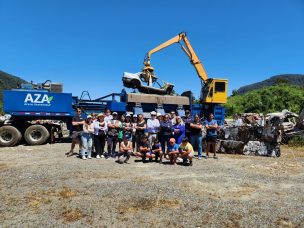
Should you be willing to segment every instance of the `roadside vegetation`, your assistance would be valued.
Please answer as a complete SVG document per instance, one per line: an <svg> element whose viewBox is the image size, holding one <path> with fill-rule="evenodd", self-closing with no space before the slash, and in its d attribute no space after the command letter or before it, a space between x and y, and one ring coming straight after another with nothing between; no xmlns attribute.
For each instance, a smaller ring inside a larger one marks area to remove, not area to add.
<svg viewBox="0 0 304 228"><path fill-rule="evenodd" d="M283 109L287 109L292 112L299 113L304 107L304 88L288 84L288 83L281 82L276 85L267 87L266 87L248 92L242 95L238 95L235 91L228 99L228 101L225 106L227 111L227 115L231 116L235 113L265 113L263 114L274 112L282 111Z"/></svg>

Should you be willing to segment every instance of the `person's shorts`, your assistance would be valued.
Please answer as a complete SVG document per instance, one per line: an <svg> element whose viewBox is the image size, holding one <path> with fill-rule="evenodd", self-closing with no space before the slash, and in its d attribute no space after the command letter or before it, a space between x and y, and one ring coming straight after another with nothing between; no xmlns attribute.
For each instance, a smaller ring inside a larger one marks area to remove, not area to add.
<svg viewBox="0 0 304 228"><path fill-rule="evenodd" d="M217 138L217 136L207 136L206 139L207 142L212 142L210 143L216 142Z"/></svg>
<svg viewBox="0 0 304 228"><path fill-rule="evenodd" d="M194 156L194 152L192 152L188 154L188 156L193 157ZM180 157L181 155L183 153L180 153Z"/></svg>
<svg viewBox="0 0 304 228"><path fill-rule="evenodd" d="M81 140L81 133L83 132L73 131L71 137L73 141L76 141Z"/></svg>

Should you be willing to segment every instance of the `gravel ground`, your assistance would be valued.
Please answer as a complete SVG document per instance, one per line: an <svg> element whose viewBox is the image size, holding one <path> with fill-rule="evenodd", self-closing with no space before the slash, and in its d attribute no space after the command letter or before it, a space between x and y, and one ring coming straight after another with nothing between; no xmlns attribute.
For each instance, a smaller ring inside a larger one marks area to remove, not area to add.
<svg viewBox="0 0 304 228"><path fill-rule="evenodd" d="M67 158L65 154L69 149L69 143L58 143L58 144L38 146L20 146L12 148L0 148L0 227L23 226L29 227L48 226L54 226L81 227L85 226L118 227L266 227L304 227L304 149L290 149L283 146L281 158L256 157L220 154L219 159L195 160L193 167L178 165L174 166L156 163L143 163L132 158L129 164L120 165L111 160L100 159L82 160L75 156Z"/></svg>

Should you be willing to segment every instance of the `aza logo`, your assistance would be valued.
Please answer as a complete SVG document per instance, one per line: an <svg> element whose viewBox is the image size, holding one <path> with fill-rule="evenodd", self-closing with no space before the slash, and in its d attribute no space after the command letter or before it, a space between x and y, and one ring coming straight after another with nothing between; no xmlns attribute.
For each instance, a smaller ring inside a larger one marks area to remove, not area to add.
<svg viewBox="0 0 304 228"><path fill-rule="evenodd" d="M23 101L26 103L27 103L44 104L46 104L44 103L51 104L49 103L53 100L53 96L50 96L50 97L46 94L34 94L28 93L26 96L25 100Z"/></svg>

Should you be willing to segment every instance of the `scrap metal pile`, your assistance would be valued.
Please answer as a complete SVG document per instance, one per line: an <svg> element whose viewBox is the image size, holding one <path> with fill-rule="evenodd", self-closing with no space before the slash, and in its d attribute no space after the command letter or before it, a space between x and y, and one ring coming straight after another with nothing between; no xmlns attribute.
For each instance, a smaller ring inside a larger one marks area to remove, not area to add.
<svg viewBox="0 0 304 228"><path fill-rule="evenodd" d="M280 157L280 143L282 139L282 131L281 127L275 126L249 126L245 125L243 126L225 126L221 129L219 139L217 142L217 151L224 153L239 153L249 155L256 155L273 156Z"/></svg>
<svg viewBox="0 0 304 228"><path fill-rule="evenodd" d="M257 155L279 157L280 155L280 144L283 142L288 142L289 139L294 136L299 136L304 137L304 109L299 115L284 109L282 112L270 113L264 116L259 114L251 113L245 113L242 117L243 124L240 126L236 126L231 123L226 125L220 129L219 139L217 142L217 151L224 153L237 153L249 155Z"/></svg>

